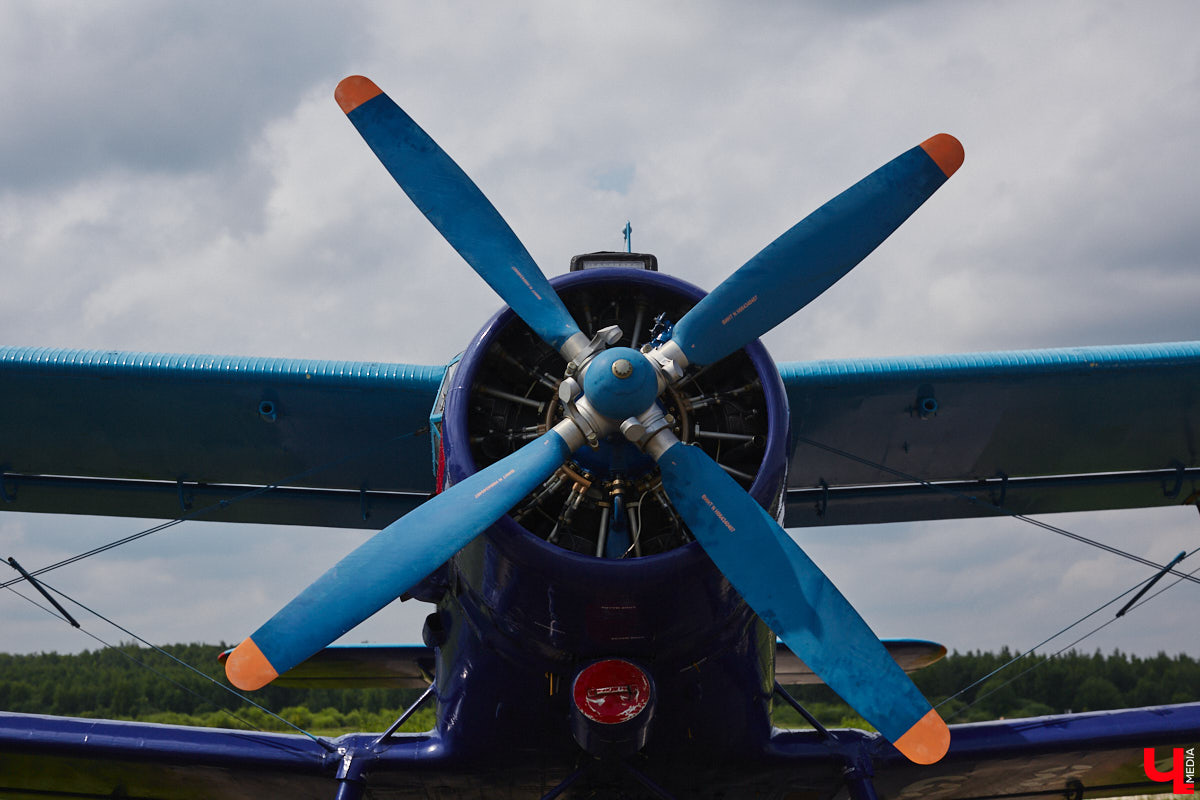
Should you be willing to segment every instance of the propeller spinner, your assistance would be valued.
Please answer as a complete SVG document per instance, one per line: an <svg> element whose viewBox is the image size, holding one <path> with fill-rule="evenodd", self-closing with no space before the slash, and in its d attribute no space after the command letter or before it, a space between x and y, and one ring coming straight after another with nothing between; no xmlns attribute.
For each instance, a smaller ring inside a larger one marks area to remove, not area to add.
<svg viewBox="0 0 1200 800"><path fill-rule="evenodd" d="M404 191L462 257L538 335L570 363L559 391L565 418L534 441L454 485L377 534L318 579L235 649L225 664L230 682L243 689L258 689L324 647L416 584L550 477L578 448L619 432L657 462L668 497L710 558L756 613L831 687L910 759L918 763L936 763L949 747L949 730L846 599L775 521L707 454L678 440L657 400L671 384L682 380L688 364L710 364L745 346L805 306L859 263L927 199L962 164L963 150L955 138L942 133L899 156L822 206L754 256L679 320L670 338L653 348L611 347L621 334L603 330L589 341L508 224L461 168L372 81L355 75L337 86L336 101Z"/></svg>

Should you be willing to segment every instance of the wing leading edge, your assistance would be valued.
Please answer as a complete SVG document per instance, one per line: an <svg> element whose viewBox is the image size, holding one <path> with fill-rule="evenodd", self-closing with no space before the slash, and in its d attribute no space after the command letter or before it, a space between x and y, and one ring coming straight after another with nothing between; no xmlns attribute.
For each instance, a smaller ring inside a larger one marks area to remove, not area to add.
<svg viewBox="0 0 1200 800"><path fill-rule="evenodd" d="M988 516L999 506L1019 514L1159 506L1195 502L1200 480L1197 432L1200 404L1200 342L1182 343L1003 352L907 358L798 362L779 365L789 400L794 448L789 465L786 522L789 526L867 523Z"/></svg>

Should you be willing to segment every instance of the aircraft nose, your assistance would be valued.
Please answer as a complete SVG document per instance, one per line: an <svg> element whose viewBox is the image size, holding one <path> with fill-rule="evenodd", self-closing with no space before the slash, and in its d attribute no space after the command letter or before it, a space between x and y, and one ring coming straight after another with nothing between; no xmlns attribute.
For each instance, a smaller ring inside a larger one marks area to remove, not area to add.
<svg viewBox="0 0 1200 800"><path fill-rule="evenodd" d="M646 410L655 400L658 388L656 372L645 357L637 351L627 347L613 347L598 354L588 366L583 382L584 393L597 411L611 419L620 421L636 415Z"/></svg>

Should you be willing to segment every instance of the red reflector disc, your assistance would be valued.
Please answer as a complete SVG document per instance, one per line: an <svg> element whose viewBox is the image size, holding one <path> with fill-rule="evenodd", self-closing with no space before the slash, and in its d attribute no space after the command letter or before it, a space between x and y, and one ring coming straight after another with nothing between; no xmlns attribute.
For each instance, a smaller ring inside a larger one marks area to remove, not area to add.
<svg viewBox="0 0 1200 800"><path fill-rule="evenodd" d="M645 673L638 667L630 662L618 659L608 659L590 665L577 676L573 688L574 703L586 717L595 722L606 724L618 724L634 718L646 708L650 698L650 682Z"/></svg>

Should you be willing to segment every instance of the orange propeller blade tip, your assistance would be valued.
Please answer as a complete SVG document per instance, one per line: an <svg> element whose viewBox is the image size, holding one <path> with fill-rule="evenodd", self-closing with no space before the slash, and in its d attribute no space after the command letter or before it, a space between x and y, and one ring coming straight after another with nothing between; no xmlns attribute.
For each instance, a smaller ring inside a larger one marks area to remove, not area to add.
<svg viewBox="0 0 1200 800"><path fill-rule="evenodd" d="M948 751L950 743L950 731L935 709L931 709L895 742L894 746L912 762L926 765L938 762Z"/></svg>
<svg viewBox="0 0 1200 800"><path fill-rule="evenodd" d="M247 638L233 650L226 661L225 670L229 681L237 688L248 691L262 688L278 677L278 672L272 667L255 642L251 638Z"/></svg>
<svg viewBox="0 0 1200 800"><path fill-rule="evenodd" d="M344 113L348 114L364 103L382 93L381 89L371 80L363 76L355 75L343 79L335 89L335 100Z"/></svg>
<svg viewBox="0 0 1200 800"><path fill-rule="evenodd" d="M925 141L920 145L939 167L948 178L954 174L963 163L965 156L963 146L954 136L944 133L939 133Z"/></svg>

